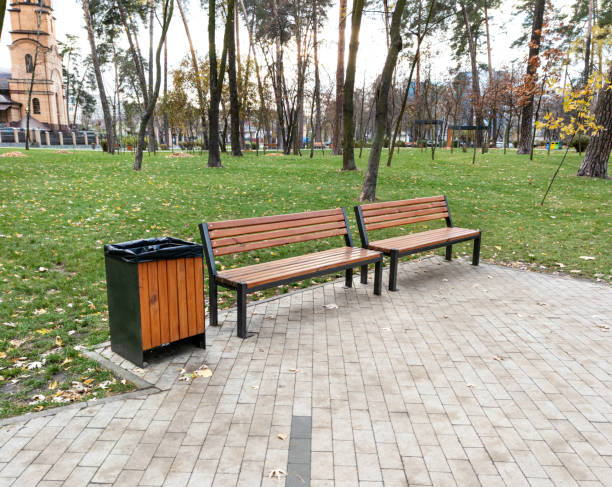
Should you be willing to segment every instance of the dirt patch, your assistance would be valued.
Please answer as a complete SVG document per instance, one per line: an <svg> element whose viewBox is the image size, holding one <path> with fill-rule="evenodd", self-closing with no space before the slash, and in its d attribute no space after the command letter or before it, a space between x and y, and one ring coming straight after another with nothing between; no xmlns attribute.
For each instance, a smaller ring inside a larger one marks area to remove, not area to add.
<svg viewBox="0 0 612 487"><path fill-rule="evenodd" d="M181 152L174 152L166 156L167 159L174 158L190 158L195 157L192 155L187 153Z"/></svg>
<svg viewBox="0 0 612 487"><path fill-rule="evenodd" d="M57 154L69 154L70 152L66 150L62 150L64 149L60 150L55 150L54 153Z"/></svg>
<svg viewBox="0 0 612 487"><path fill-rule="evenodd" d="M1 154L0 157L10 158L21 157L26 157L26 155L19 151L12 151L14 152L9 152Z"/></svg>
<svg viewBox="0 0 612 487"><path fill-rule="evenodd" d="M285 154L278 152L273 152L265 154L267 155L265 156L269 157L281 157L285 155Z"/></svg>

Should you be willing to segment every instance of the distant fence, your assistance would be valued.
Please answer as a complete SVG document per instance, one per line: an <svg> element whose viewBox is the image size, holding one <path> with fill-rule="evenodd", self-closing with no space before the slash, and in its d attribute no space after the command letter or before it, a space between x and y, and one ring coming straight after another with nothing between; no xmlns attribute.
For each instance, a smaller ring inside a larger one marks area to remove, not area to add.
<svg viewBox="0 0 612 487"><path fill-rule="evenodd" d="M101 136L93 131L65 131L61 132L51 131L46 131L35 129L30 129L30 145L39 147L64 146L96 147L100 145ZM0 129L0 146L21 146L25 144L27 131L22 128L17 128L5 127Z"/></svg>

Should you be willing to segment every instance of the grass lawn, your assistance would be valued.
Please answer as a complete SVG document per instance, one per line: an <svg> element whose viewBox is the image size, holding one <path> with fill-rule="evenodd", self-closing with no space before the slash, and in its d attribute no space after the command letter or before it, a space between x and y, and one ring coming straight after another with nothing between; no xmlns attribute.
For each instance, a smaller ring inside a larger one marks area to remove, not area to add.
<svg viewBox="0 0 612 487"><path fill-rule="evenodd" d="M206 169L206 156L174 159L164 154L145 157L142 173L132 172L130 155L114 156L82 150L63 154L33 149L25 158L0 158L0 249L0 418L60 404L54 401L77 400L128 390L131 386L116 379L80 354L79 346L87 347L108 339L103 244L148 237L168 235L199 241L198 222L347 206L355 243L359 242L352 211L362 183L366 158L358 161L358 172L340 172L341 158L318 153L315 158L247 155L241 159L224 158L225 169ZM612 181L575 178L579 157L573 152L569 156L544 207L537 205L562 155L537 153L535 161L497 150L478 156L475 166L471 164L471 153L437 151L434 163L429 152L404 148L391 167L381 166L377 195L382 201L440 194L447 194L455 225L483 229L482 258L549 271L556 270L612 283ZM281 257L304 250L322 249L343 243L339 238L220 259L221 269ZM471 253L470 243L454 246L457 253ZM401 228L378 232L375 237L402 233ZM221 290L225 306L230 306L234 296Z"/></svg>

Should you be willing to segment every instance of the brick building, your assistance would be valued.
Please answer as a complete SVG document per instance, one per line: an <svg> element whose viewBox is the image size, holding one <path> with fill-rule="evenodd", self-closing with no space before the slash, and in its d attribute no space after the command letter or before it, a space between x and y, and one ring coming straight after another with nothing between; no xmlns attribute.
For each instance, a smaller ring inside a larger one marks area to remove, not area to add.
<svg viewBox="0 0 612 487"><path fill-rule="evenodd" d="M5 73L0 73L0 122L12 126L25 126L26 111L30 84L33 70L35 75L32 94L31 111L32 125L50 130L64 130L68 128L68 120L64 87L62 75L62 59L59 53L51 0L11 0L9 9L11 24L10 34L12 42L9 47L11 58L11 70L10 77ZM38 39L38 59L35 67L37 37ZM40 32L37 31L40 14Z"/></svg>

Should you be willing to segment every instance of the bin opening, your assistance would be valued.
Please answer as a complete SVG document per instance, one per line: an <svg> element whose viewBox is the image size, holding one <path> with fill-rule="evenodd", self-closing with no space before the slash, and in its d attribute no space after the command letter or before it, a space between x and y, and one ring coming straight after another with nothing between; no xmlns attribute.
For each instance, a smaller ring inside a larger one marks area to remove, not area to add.
<svg viewBox="0 0 612 487"><path fill-rule="evenodd" d="M116 244L105 245L104 250L105 255L114 257L126 262L137 263L148 262L165 259L176 259L202 256L202 246L193 242L186 241L172 237L164 237L130 241Z"/></svg>

